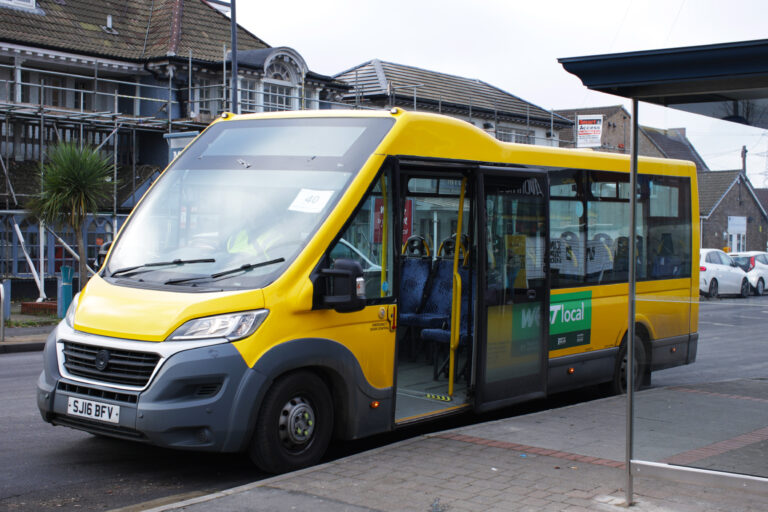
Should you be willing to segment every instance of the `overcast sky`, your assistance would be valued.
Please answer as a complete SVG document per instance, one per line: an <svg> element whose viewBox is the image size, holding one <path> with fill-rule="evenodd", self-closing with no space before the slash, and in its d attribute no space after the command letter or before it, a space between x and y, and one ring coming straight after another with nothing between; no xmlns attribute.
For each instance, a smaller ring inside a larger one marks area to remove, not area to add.
<svg viewBox="0 0 768 512"><path fill-rule="evenodd" d="M557 109L624 104L629 111L629 103L619 97L588 91L576 77L564 71L557 58L768 38L765 0L594 0L583 2L568 0L381 0L294 0L287 2L264 2L253 0L237 0L238 23L272 46L288 46L300 52L313 72L333 75L374 58L462 76L480 79L546 109ZM748 172L755 186L768 188L768 132L640 103L640 124L662 128L685 127L690 139L711 169L733 169L741 167L741 146L748 146Z"/></svg>

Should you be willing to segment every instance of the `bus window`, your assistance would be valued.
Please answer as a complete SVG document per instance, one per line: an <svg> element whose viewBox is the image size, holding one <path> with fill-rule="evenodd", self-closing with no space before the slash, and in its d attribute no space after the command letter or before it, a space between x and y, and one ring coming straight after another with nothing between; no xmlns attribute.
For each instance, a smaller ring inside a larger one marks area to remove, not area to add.
<svg viewBox="0 0 768 512"><path fill-rule="evenodd" d="M651 279L661 279L691 277L691 254L690 181L686 178L662 176L641 176L641 184L647 187L647 215L643 216L646 231L648 235L647 276Z"/></svg>
<svg viewBox="0 0 768 512"><path fill-rule="evenodd" d="M583 171L568 170L552 172L550 180L550 261L551 283L552 288L558 288L582 285L585 281L586 273L585 263L586 243L586 229L585 204L583 186Z"/></svg>
<svg viewBox="0 0 768 512"><path fill-rule="evenodd" d="M373 188L362 202L342 236L331 249L329 254L332 261L339 258L351 259L360 263L364 272L366 299L376 299L392 296L392 254L400 248L395 246L392 200L394 191L391 184L391 171L386 171L376 182Z"/></svg>
<svg viewBox="0 0 768 512"><path fill-rule="evenodd" d="M624 173L590 171L588 175L589 185L589 197L587 205L587 251L586 255L587 281L591 283L605 283L626 281L628 273L629 201L629 176Z"/></svg>

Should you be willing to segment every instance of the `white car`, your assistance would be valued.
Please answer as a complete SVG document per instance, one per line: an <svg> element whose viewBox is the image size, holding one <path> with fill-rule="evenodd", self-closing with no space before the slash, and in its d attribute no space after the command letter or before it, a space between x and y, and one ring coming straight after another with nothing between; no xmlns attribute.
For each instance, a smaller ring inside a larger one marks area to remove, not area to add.
<svg viewBox="0 0 768 512"><path fill-rule="evenodd" d="M746 251L748 252L730 253L730 257L736 261L736 262L746 273L752 289L755 295L759 296L763 295L768 278L768 253L757 251Z"/></svg>
<svg viewBox="0 0 768 512"><path fill-rule="evenodd" d="M729 255L718 249L700 249L700 293L712 298L727 294L747 297L750 292L750 284L746 274Z"/></svg>

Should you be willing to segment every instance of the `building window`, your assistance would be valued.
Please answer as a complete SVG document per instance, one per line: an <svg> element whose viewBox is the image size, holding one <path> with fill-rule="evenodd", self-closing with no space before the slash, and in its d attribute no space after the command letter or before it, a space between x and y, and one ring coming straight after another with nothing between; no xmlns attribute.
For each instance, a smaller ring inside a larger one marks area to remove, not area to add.
<svg viewBox="0 0 768 512"><path fill-rule="evenodd" d="M509 142L527 144L535 144L535 132L532 130L514 129L507 127L498 127L496 132L498 140L505 142Z"/></svg>
<svg viewBox="0 0 768 512"><path fill-rule="evenodd" d="M265 73L265 78L269 80L273 80L287 82L291 83L294 82L292 74L289 67L285 63L279 62L274 62L270 64Z"/></svg>
<svg viewBox="0 0 768 512"><path fill-rule="evenodd" d="M196 88L195 94L198 112L200 115L215 116L220 112L221 88L221 84L208 79L200 79Z"/></svg>
<svg viewBox="0 0 768 512"><path fill-rule="evenodd" d="M243 113L259 111L259 105L257 93L257 81L253 79L240 79L240 108Z"/></svg>
<svg viewBox="0 0 768 512"><path fill-rule="evenodd" d="M297 74L289 61L283 61L275 60L266 68L264 80L264 111L276 111L289 110L297 106L299 102L293 102L296 95Z"/></svg>
<svg viewBox="0 0 768 512"><path fill-rule="evenodd" d="M291 94L292 88L282 85L266 83L264 87L264 110L268 112L271 111L279 111L291 109Z"/></svg>

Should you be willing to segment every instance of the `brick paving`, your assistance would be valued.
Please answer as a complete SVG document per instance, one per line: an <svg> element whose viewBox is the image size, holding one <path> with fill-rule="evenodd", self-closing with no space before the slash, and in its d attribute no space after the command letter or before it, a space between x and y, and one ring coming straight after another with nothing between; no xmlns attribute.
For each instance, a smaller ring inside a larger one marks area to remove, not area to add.
<svg viewBox="0 0 768 512"><path fill-rule="evenodd" d="M618 418L625 403L623 397L615 397L549 411L495 421L422 436L297 472L279 476L220 493L154 509L151 512L225 510L229 511L318 510L397 512L402 511L447 512L569 511L574 512L625 510L625 467L622 459L624 431ZM630 509L645 512L742 512L768 510L768 488L753 487L748 491L695 485L637 476L633 479L635 503ZM716 450L704 450L709 456L748 467L768 460L768 441L746 442L764 438L766 428L735 435L725 423L719 435L728 441L710 443L711 431L696 437L700 449L714 444ZM680 391L648 393L649 403L669 403ZM661 427L656 417L654 428L667 432L688 426L681 423ZM701 393L696 400L715 400L719 408L724 397ZM739 414L747 401L728 398ZM691 419L679 414L659 417L666 421ZM734 428L752 425L754 421L743 424L736 423Z"/></svg>

